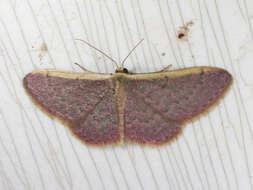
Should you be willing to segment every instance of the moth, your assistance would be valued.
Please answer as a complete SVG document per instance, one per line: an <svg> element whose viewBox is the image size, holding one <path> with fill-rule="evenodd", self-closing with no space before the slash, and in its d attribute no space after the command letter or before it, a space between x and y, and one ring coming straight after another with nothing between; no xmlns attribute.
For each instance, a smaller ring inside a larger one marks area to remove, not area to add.
<svg viewBox="0 0 253 190"><path fill-rule="evenodd" d="M83 73L54 70L37 70L26 75L23 80L23 85L26 91L33 101L39 107L52 118L56 118L63 122L69 128L73 135L86 144L99 146L112 144L117 145L124 141L132 143L151 145L162 145L170 142L178 137L187 121L190 121L207 111L227 92L232 82L232 77L230 73L224 69L213 67L194 67L176 70L163 70L159 72L138 74L129 73L127 69L123 67L124 60L119 67L114 60L110 58L116 64L117 68L114 74L101 74L90 72ZM127 57L131 54L132 50Z"/></svg>

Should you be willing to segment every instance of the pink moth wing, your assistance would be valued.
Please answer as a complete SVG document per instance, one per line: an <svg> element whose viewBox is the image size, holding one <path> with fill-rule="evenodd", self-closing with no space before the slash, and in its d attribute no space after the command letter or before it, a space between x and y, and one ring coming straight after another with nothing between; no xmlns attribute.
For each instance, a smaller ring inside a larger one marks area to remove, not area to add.
<svg viewBox="0 0 253 190"><path fill-rule="evenodd" d="M50 115L59 119L68 126L72 133L84 143L92 145L96 145L119 144L124 139L127 141L141 144L158 145L167 143L175 139L182 130L185 122L194 118L206 111L222 97L232 83L232 76L225 70L219 68L209 67L193 67L191 68L164 72L141 74L134 74L116 73L112 75L108 74L92 74L76 73L53 70L42 70L29 73L23 80L24 87L32 99L42 110Z"/></svg>

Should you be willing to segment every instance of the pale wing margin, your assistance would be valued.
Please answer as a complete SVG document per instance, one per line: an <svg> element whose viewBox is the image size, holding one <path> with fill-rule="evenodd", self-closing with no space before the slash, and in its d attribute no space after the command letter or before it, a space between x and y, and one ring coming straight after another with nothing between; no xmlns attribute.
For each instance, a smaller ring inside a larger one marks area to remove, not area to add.
<svg viewBox="0 0 253 190"><path fill-rule="evenodd" d="M133 74L129 74L125 76L128 79L134 79L139 80L143 79L147 80L152 79L162 78L166 77L170 78L174 78L187 75L190 74L199 74L202 72L212 71L219 70L223 70L223 69L215 67L200 66L198 67L193 67L181 69L164 71L162 72L145 73Z"/></svg>
<svg viewBox="0 0 253 190"><path fill-rule="evenodd" d="M92 80L104 80L112 78L113 76L112 74L96 73L91 73L75 72L71 72L58 70L50 69L46 69L42 70L38 70L31 72L34 73L40 73L44 75L59 77L71 79L78 79L83 80L81 79Z"/></svg>

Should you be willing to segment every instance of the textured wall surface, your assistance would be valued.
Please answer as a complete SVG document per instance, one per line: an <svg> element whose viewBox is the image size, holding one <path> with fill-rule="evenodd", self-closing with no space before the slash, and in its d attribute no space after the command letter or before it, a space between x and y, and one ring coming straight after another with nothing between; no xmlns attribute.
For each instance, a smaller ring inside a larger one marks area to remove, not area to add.
<svg viewBox="0 0 253 190"><path fill-rule="evenodd" d="M253 40L253 1L248 0L88 0L0 0L0 166L0 189L6 190L13 189L44 190L48 189L61 190L74 190L87 189L100 190L155 189L186 190L190 189L209 190L233 190L237 189L253 190L253 154L252 149L253 141ZM173 69L195 66L217 66L227 69L234 77L234 83L229 93L214 110L185 127L183 134L172 144L158 148L153 148L124 144L118 147L96 148L85 146L70 134L67 128L57 121L52 120L31 103L22 86L22 79L28 73L34 70L47 68L83 72L80 68L73 63L77 62L90 71L105 73L113 73L115 69L111 61L96 51L76 39L83 39L107 53L120 63L134 45L143 37L144 41L126 61L125 66L132 72L151 72L160 70L171 63ZM178 32L190 22L194 23L188 29L188 38L177 39Z"/></svg>

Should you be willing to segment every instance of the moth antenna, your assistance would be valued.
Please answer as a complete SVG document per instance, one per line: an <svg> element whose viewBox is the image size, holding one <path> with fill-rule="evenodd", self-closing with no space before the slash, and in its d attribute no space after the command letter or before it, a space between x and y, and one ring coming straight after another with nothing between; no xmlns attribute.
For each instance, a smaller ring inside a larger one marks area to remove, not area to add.
<svg viewBox="0 0 253 190"><path fill-rule="evenodd" d="M124 67L124 63L131 54L137 47L144 39L141 39L132 49L128 54L123 60L121 64L122 68Z"/></svg>
<svg viewBox="0 0 253 190"><path fill-rule="evenodd" d="M74 39L76 40L84 42L86 44L92 48L98 51L112 61L116 66L116 68L120 68L119 67L117 63L117 61L116 61L108 55L102 51L97 48L86 41L81 39Z"/></svg>
<svg viewBox="0 0 253 190"><path fill-rule="evenodd" d="M91 73L95 73L93 72L88 70L84 68L84 67L77 63L73 63L75 64L80 67L80 68L86 72Z"/></svg>

